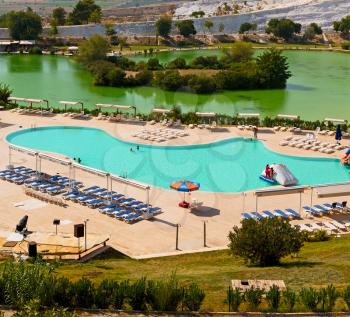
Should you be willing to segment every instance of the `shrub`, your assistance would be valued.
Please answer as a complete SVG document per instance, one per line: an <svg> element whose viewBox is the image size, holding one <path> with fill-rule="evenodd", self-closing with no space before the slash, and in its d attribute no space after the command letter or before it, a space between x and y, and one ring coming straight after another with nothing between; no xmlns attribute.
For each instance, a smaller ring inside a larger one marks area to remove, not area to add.
<svg viewBox="0 0 350 317"><path fill-rule="evenodd" d="M314 288L310 287L311 288L302 288L299 295L300 299L304 306L312 311L316 311L318 304L320 301L320 293L316 290Z"/></svg>
<svg viewBox="0 0 350 317"><path fill-rule="evenodd" d="M343 42L341 45L342 49L346 50L350 50L350 41L345 41L347 42Z"/></svg>
<svg viewBox="0 0 350 317"><path fill-rule="evenodd" d="M0 83L0 103L2 104L6 104L8 103L8 99L11 95L12 93L12 89L10 89L8 85Z"/></svg>
<svg viewBox="0 0 350 317"><path fill-rule="evenodd" d="M96 289L95 299L95 303L97 308L106 309L111 307L114 306L115 298L115 290L118 286L118 283L114 281L110 280L103 280Z"/></svg>
<svg viewBox="0 0 350 317"><path fill-rule="evenodd" d="M185 289L184 296L183 300L185 307L191 311L198 311L200 308L205 297L205 292L201 289L200 289L196 283L192 283Z"/></svg>
<svg viewBox="0 0 350 317"><path fill-rule="evenodd" d="M71 307L71 300L72 302L70 288L71 290L71 282L65 277L60 277L55 279L55 284L54 289L55 287L54 298L54 302L58 305L64 307Z"/></svg>
<svg viewBox="0 0 350 317"><path fill-rule="evenodd" d="M308 233L306 236L306 241L311 242L320 242L327 241L331 238L327 231L322 229L312 233Z"/></svg>
<svg viewBox="0 0 350 317"><path fill-rule="evenodd" d="M0 277L0 305L4 305L5 303L5 283L4 279Z"/></svg>
<svg viewBox="0 0 350 317"><path fill-rule="evenodd" d="M288 288L283 292L283 300L288 310L288 312L292 312L297 300L297 294L292 290Z"/></svg>
<svg viewBox="0 0 350 317"><path fill-rule="evenodd" d="M65 309L59 308L46 309L41 311L40 308L40 304L36 301L31 301L23 307L23 309L17 312L12 316L15 317L74 317L77 315L73 312L70 312Z"/></svg>
<svg viewBox="0 0 350 317"><path fill-rule="evenodd" d="M233 291L231 285L227 291L226 298L226 303L228 304L229 308L229 312L233 311L234 312L238 312L242 297L240 290L237 288L236 287Z"/></svg>
<svg viewBox="0 0 350 317"><path fill-rule="evenodd" d="M281 293L279 287L278 287L275 285L273 285L266 294L266 298L268 302L270 310L275 311L277 311L279 307L281 298Z"/></svg>
<svg viewBox="0 0 350 317"><path fill-rule="evenodd" d="M161 88L167 90L175 91L183 87L184 83L183 77L180 74L177 70L168 70L164 72L158 72L155 74L154 83Z"/></svg>
<svg viewBox="0 0 350 317"><path fill-rule="evenodd" d="M248 303L249 307L255 311L259 308L258 307L262 301L262 296L264 295L264 291L258 288L251 287L244 292L244 298L247 303Z"/></svg>
<svg viewBox="0 0 350 317"><path fill-rule="evenodd" d="M42 55L42 50L38 47L33 47L29 49L28 52L29 54L34 55Z"/></svg>
<svg viewBox="0 0 350 317"><path fill-rule="evenodd" d="M222 65L218 59L217 56L200 56L191 61L190 68L203 69L218 69L222 68Z"/></svg>
<svg viewBox="0 0 350 317"><path fill-rule="evenodd" d="M350 310L350 286L347 286L347 287L344 291L342 295L343 299L347 306L348 310Z"/></svg>
<svg viewBox="0 0 350 317"><path fill-rule="evenodd" d="M158 281L148 281L147 290L147 301L150 305L153 310L160 311L176 311L178 306L182 299L183 295L183 289L179 287L175 274L172 274L169 278L164 280Z"/></svg>
<svg viewBox="0 0 350 317"><path fill-rule="evenodd" d="M190 77L188 81L188 85L191 89L197 93L206 94L212 93L216 91L216 84L213 78L205 76L199 76L194 75Z"/></svg>
<svg viewBox="0 0 350 317"><path fill-rule="evenodd" d="M333 310L336 301L339 296L339 293L332 284L330 286L329 284L326 288L322 288L320 291L320 295L321 309L323 311L331 312Z"/></svg>
<svg viewBox="0 0 350 317"><path fill-rule="evenodd" d="M95 291L94 286L90 280L83 277L73 284L71 285L71 289L72 303L74 307L85 308L89 308L93 307L94 303L94 299Z"/></svg>
<svg viewBox="0 0 350 317"><path fill-rule="evenodd" d="M128 302L132 309L141 311L145 309L146 307L146 288L147 284L146 282L146 278L143 278L138 280L131 284L128 288Z"/></svg>
<svg viewBox="0 0 350 317"><path fill-rule="evenodd" d="M298 228L292 227L288 221L277 217L275 218L269 218L258 221L250 219L246 219L242 221L242 226L240 227L235 226L229 234L229 238L230 242L229 246L233 255L240 256L247 262L264 266L275 265L280 263L280 259L286 256L299 251L303 244L304 237Z"/></svg>
<svg viewBox="0 0 350 317"><path fill-rule="evenodd" d="M119 310L123 308L124 303L128 295L129 289L129 281L125 280L127 281L123 281L117 284L115 284L115 290L114 307Z"/></svg>
<svg viewBox="0 0 350 317"><path fill-rule="evenodd" d="M163 66L162 66L157 58L150 58L147 63L147 66L148 70L159 70L163 69Z"/></svg>
<svg viewBox="0 0 350 317"><path fill-rule="evenodd" d="M167 64L166 68L171 69L185 69L187 68L187 64L185 59L183 58L176 58Z"/></svg>

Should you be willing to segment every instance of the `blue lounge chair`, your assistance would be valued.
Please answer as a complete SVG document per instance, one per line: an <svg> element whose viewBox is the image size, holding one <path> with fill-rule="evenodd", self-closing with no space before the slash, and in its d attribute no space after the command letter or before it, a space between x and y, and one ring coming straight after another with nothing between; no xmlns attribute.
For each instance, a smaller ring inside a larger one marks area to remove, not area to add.
<svg viewBox="0 0 350 317"><path fill-rule="evenodd" d="M275 209L274 211L276 215L281 217L284 218L289 218L289 217L286 213L279 209Z"/></svg>
<svg viewBox="0 0 350 317"><path fill-rule="evenodd" d="M114 194L111 198L111 200L116 201L117 201L125 197L123 194L116 194L115 196Z"/></svg>
<svg viewBox="0 0 350 317"><path fill-rule="evenodd" d="M146 204L141 204L143 205L139 205L132 208L136 211L146 211L148 207L150 210L152 207L150 205Z"/></svg>
<svg viewBox="0 0 350 317"><path fill-rule="evenodd" d="M99 209L100 212L104 213L110 210L114 210L112 209L116 208L116 204L108 204L110 205L101 206Z"/></svg>
<svg viewBox="0 0 350 317"><path fill-rule="evenodd" d="M125 204L124 203L124 207L132 208L134 207L138 207L136 206L140 205L144 203L141 201L132 201L132 202Z"/></svg>
<svg viewBox="0 0 350 317"><path fill-rule="evenodd" d="M258 212L254 211L255 212L251 212L252 215L259 220L261 220L265 218L260 214Z"/></svg>
<svg viewBox="0 0 350 317"><path fill-rule="evenodd" d="M115 208L111 210L105 212L106 214L110 216L114 216L115 214L126 211L123 207L117 207L119 208Z"/></svg>
<svg viewBox="0 0 350 317"><path fill-rule="evenodd" d="M320 211L324 213L330 213L328 212L332 209L326 206L323 206L319 204L317 204L313 206L314 209L315 207L315 209Z"/></svg>
<svg viewBox="0 0 350 317"><path fill-rule="evenodd" d="M267 216L267 217L272 218L276 217L273 213L267 210L261 212Z"/></svg>
<svg viewBox="0 0 350 317"><path fill-rule="evenodd" d="M123 218L124 221L128 223L136 222L137 221L142 219L143 218L142 215L135 213L130 215L129 215Z"/></svg>
<svg viewBox="0 0 350 317"><path fill-rule="evenodd" d="M307 213L311 214L313 216L319 216L320 214L321 213L317 210L308 206L303 206L304 211Z"/></svg>
<svg viewBox="0 0 350 317"><path fill-rule="evenodd" d="M123 218L123 216L126 216L132 213L134 213L130 210L125 210L114 214L114 217L118 219Z"/></svg>
<svg viewBox="0 0 350 317"><path fill-rule="evenodd" d="M104 200L100 199L96 199L91 201L86 202L86 205L90 207L91 208L95 208L102 205L104 202Z"/></svg>
<svg viewBox="0 0 350 317"><path fill-rule="evenodd" d="M136 199L132 198L124 198L126 199L122 199L118 201L118 204L122 206L123 206L130 203L134 201L136 201Z"/></svg>
<svg viewBox="0 0 350 317"><path fill-rule="evenodd" d="M247 213L241 213L242 217L242 218L247 219L251 219L255 220L255 219L251 214Z"/></svg>
<svg viewBox="0 0 350 317"><path fill-rule="evenodd" d="M153 214L157 214L162 212L162 209L159 207L153 207L149 209L148 208L148 212Z"/></svg>
<svg viewBox="0 0 350 317"><path fill-rule="evenodd" d="M83 189L83 192L87 193L87 192L95 190L101 188L98 186L93 186L85 189Z"/></svg>
<svg viewBox="0 0 350 317"><path fill-rule="evenodd" d="M290 208L286 208L288 209L285 209L287 213L288 213L292 216L296 218L298 218L302 219L302 216L296 211Z"/></svg>

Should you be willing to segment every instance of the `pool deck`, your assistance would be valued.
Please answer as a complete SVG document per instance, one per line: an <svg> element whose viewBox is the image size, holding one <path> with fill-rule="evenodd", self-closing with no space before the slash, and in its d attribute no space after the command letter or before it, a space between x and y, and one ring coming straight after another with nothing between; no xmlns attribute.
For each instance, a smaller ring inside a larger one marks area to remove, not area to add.
<svg viewBox="0 0 350 317"><path fill-rule="evenodd" d="M216 193L198 192L192 193L192 197L204 203L202 207L197 210L191 211L178 207L178 203L184 195L174 191L152 187L150 195L150 201L153 205L161 207L164 212L151 220L145 220L130 225L101 214L96 210L76 204L70 202L66 209L55 205L41 204L36 208L21 209L13 206L21 202L25 202L32 199L24 194L20 186L0 180L0 237L5 236L13 231L20 218L27 214L29 218L29 230L44 233L54 232L55 228L52 223L53 219L69 220L71 223L59 226L58 230L62 233L73 233L73 224L81 223L88 218L88 232L103 236L109 236L109 245L133 258L145 258L195 252L207 251L226 248L228 241L227 236L232 226L239 224L243 205L243 195L239 193ZM92 127L103 129L112 135L123 140L140 143L146 143L131 136L146 127L139 124L115 123L93 119L87 121L68 118L61 115L50 117L31 116L2 111L0 115L0 149L2 154L0 158L1 169L5 168L8 163L8 146L4 139L7 134L23 128L66 125ZM186 129L188 136L162 143L162 145L183 145L208 143L232 137L252 137L252 131L241 131L234 127L219 127L214 133L205 129ZM306 150L279 146L280 140L291 133L287 132L274 132L270 129L261 129L257 137L271 149L281 153L295 155L339 158L342 153L338 152L328 155ZM259 199L259 210L282 208L292 208L299 210L299 195L286 195ZM75 178L83 182L87 186L95 184L105 187L105 180L97 176L78 171ZM119 184L114 184L113 189L130 196L144 200L146 194L140 190ZM33 158L20 153L13 152L12 159L13 164L36 168ZM48 161L42 161L42 171L52 174L57 172L67 176L67 168ZM255 198L251 192L246 195L245 211L253 211L255 207ZM310 204L310 191L306 191L302 196L303 205ZM179 224L179 251L175 250L176 224ZM204 221L207 227L207 247L203 247L203 231ZM320 219L305 219L297 222L320 222ZM323 136L320 140L333 141L334 137ZM347 216L345 215L331 215L336 220ZM160 128L159 124L154 126L146 125L150 129ZM314 198L314 202L330 202ZM337 197L338 201L346 200L346 197ZM344 140L342 145L348 145L349 141Z"/></svg>

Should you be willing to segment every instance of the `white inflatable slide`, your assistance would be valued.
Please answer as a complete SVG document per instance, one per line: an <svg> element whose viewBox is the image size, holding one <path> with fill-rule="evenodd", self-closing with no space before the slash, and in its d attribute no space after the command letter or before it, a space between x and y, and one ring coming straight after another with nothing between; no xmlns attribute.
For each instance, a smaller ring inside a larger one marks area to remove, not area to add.
<svg viewBox="0 0 350 317"><path fill-rule="evenodd" d="M274 164L269 166L272 167L274 171L274 176L273 178L281 185L286 186L293 185L297 183L298 183L298 179L294 176L286 166L282 164Z"/></svg>

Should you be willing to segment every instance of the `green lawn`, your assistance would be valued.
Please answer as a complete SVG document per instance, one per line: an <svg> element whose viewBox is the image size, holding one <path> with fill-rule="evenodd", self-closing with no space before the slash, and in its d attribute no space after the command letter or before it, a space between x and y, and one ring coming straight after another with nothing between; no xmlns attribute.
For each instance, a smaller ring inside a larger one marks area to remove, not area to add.
<svg viewBox="0 0 350 317"><path fill-rule="evenodd" d="M288 286L297 290L304 286L320 287L331 283L340 289L350 283L350 235L339 238L335 238L327 242L309 243L304 246L298 257L285 259L282 266L265 268L253 267L247 267L241 260L232 258L228 251L222 251L162 258L143 260L132 260L113 251L85 264L66 264L58 268L57 272L74 280L84 276L96 281L100 281L105 278L124 279L132 280L145 276L151 279L160 279L175 271L180 280L185 282L196 281L206 292L206 297L203 309L216 311L228 309L223 302L231 279L283 279ZM342 309L343 303L337 308Z"/></svg>

